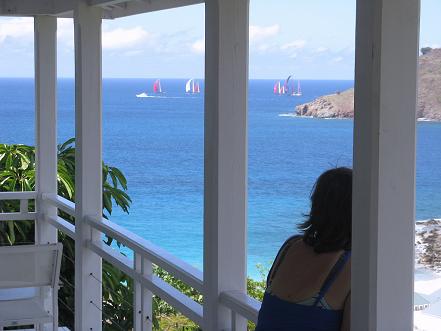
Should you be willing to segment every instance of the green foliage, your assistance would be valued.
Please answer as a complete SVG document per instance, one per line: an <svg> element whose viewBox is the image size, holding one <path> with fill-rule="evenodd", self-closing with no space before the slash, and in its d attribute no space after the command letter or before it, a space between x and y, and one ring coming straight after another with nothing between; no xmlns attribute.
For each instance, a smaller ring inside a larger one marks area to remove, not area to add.
<svg viewBox="0 0 441 331"><path fill-rule="evenodd" d="M126 304L133 301L130 296L133 291L130 279L116 268L107 263L103 263L103 315L107 317L104 330L121 330L116 324L121 325L126 331L132 327L132 307ZM33 146L0 144L0 191L35 191L35 150ZM59 233L59 241L63 243L63 254L60 278L63 285L59 292L60 324L74 330L74 267L75 255L74 242L63 233ZM103 215L106 219L111 215L113 203L125 212L129 211L131 200L127 193L127 180L119 169L103 164ZM57 183L58 187L58 194L71 201L75 201L75 153L74 138L72 138L57 147L58 161ZM0 245L9 245L34 242L34 227L32 222L26 221L0 222ZM14 212L19 211L19 201L0 201L0 212ZM60 216L74 223L74 219L61 211ZM113 239L107 238L106 243L111 244ZM35 208L31 203L30 208Z"/></svg>
<svg viewBox="0 0 441 331"><path fill-rule="evenodd" d="M424 47L422 48L421 49L421 53L424 55L430 52L432 49L431 47Z"/></svg>

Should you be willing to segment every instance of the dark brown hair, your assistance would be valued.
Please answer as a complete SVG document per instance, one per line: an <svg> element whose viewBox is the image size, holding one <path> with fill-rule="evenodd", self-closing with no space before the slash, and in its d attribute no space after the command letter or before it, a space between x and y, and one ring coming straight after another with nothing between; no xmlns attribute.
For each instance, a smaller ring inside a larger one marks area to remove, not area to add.
<svg viewBox="0 0 441 331"><path fill-rule="evenodd" d="M311 196L311 209L305 221L297 227L303 235L303 241L309 246L313 247L316 253L321 253L342 250L351 250L351 244L352 203L352 170L345 167L341 167L328 170L319 176L313 188Z"/></svg>

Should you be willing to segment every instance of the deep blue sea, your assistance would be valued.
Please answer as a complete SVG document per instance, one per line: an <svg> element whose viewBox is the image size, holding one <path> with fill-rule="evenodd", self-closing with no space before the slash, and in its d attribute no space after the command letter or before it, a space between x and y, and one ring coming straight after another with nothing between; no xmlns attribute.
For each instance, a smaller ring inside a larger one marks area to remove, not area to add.
<svg viewBox="0 0 441 331"><path fill-rule="evenodd" d="M105 162L122 170L128 179L129 193L133 200L129 216L115 210L111 219L202 269L203 162L203 95L186 95L184 91L185 80L161 80L165 95L155 98L135 98L136 94L145 91L151 92L153 80L129 79L103 79L103 145ZM353 120L324 120L279 116L292 112L296 104L309 101L319 96L352 87L353 81L302 81L303 97L277 96L273 94L273 80L251 80L249 87L249 173L248 262L249 275L257 277L256 264L271 262L282 242L296 231L295 227L308 210L310 190L317 176L326 169L335 166L351 166ZM441 216L441 123L425 123L418 123L416 219L425 219ZM34 144L34 88L32 79L0 79L0 143ZM74 80L60 78L58 88L58 136L60 143L74 135Z"/></svg>

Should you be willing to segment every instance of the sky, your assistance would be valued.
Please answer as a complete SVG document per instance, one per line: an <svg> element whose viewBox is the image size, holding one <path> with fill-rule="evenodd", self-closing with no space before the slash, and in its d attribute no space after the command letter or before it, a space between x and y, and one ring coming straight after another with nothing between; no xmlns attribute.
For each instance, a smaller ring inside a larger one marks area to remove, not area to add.
<svg viewBox="0 0 441 331"><path fill-rule="evenodd" d="M302 79L353 79L355 45L355 22L356 0L315 0L311 1L297 0L250 0L250 78L274 79L293 74ZM204 4L103 21L103 77L126 78L202 78L204 71ZM0 77L33 77L33 18L0 18ZM439 21L441 14L441 0L422 0L420 46L441 47L441 25ZM73 77L74 72L73 24L72 19L58 19L58 76L63 77Z"/></svg>

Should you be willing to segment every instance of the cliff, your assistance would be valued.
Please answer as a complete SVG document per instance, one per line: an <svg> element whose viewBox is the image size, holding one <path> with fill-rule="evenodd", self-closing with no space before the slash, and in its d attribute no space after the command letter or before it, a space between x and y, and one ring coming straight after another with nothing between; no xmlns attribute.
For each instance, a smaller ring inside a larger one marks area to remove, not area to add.
<svg viewBox="0 0 441 331"><path fill-rule="evenodd" d="M425 49L419 59L419 83L418 100L417 117L420 119L436 121L441 121L441 49ZM298 116L309 116L321 118L349 118L353 117L354 111L354 89L349 90L339 93L323 96L316 99L311 102L303 104L297 106L295 111Z"/></svg>

